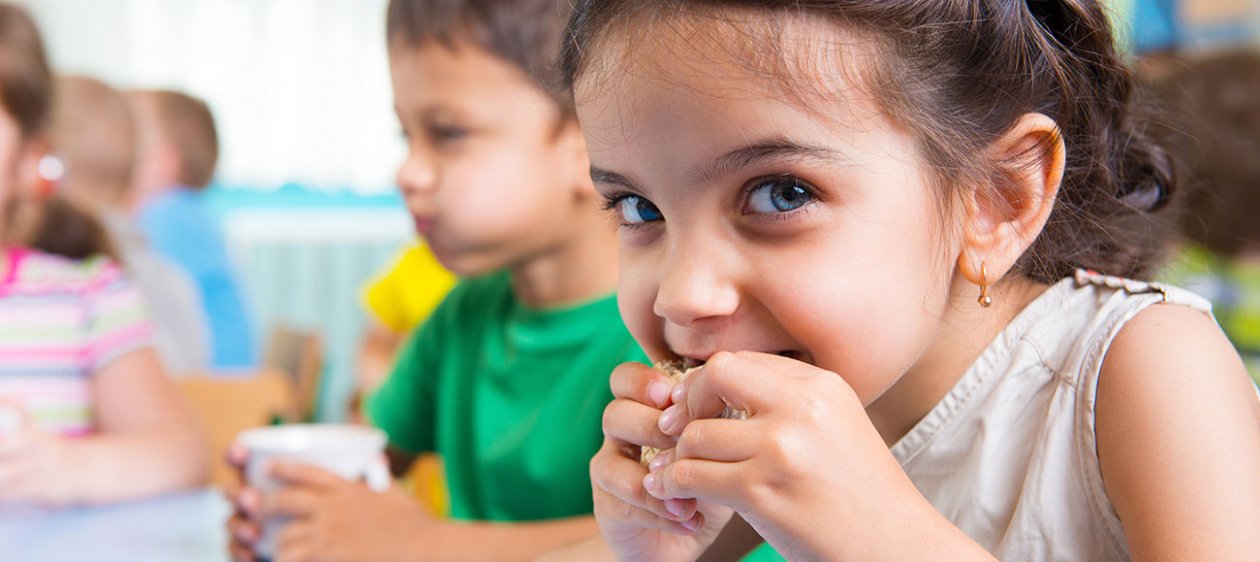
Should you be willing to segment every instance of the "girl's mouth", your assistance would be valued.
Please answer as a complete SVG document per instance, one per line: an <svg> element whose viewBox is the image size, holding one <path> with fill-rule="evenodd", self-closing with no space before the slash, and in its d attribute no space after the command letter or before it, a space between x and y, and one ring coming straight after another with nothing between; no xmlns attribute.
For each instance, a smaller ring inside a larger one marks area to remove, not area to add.
<svg viewBox="0 0 1260 562"><path fill-rule="evenodd" d="M774 354L794 360L813 364L808 355L803 352L795 350L782 350L774 353ZM684 369L690 369L702 366L707 361L692 357L680 356L678 360Z"/></svg>

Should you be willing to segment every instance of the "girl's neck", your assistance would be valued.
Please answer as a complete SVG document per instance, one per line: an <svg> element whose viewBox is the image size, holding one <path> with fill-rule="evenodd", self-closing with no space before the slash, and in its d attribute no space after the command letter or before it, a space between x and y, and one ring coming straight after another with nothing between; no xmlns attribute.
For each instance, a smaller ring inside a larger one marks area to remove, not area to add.
<svg viewBox="0 0 1260 562"><path fill-rule="evenodd" d="M601 213L591 213L575 219L581 223L564 241L511 267L512 288L518 300L530 308L554 308L586 302L611 294L616 290L618 258L616 231Z"/></svg>
<svg viewBox="0 0 1260 562"><path fill-rule="evenodd" d="M890 447L915 427L953 388L990 344L1025 307L1043 293L1049 286L1014 275L989 290L994 299L991 308L981 308L976 301L976 287L967 283L954 283L963 291L955 291L937 337L920 358L894 385L867 408L867 413L885 441Z"/></svg>

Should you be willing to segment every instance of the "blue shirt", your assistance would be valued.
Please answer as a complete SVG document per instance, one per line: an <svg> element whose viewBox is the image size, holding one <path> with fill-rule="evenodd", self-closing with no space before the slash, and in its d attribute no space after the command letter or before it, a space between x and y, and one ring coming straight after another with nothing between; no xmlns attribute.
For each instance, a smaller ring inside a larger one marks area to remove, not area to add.
<svg viewBox="0 0 1260 562"><path fill-rule="evenodd" d="M1180 0L1136 0L1132 23L1134 48L1138 54L1152 51L1174 49L1180 45L1182 40L1181 22L1177 15Z"/></svg>
<svg viewBox="0 0 1260 562"><path fill-rule="evenodd" d="M214 368L246 368L256 366L253 332L239 289L231 272L223 238L218 224L203 208L199 194L191 189L173 188L154 197L144 205L139 214L140 227L152 248L187 271L200 292L210 326L211 338L211 363Z"/></svg>

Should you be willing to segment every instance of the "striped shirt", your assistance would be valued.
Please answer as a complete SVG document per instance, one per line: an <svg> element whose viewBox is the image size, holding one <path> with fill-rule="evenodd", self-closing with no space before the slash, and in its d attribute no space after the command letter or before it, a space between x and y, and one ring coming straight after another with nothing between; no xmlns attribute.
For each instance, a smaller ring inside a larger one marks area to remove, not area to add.
<svg viewBox="0 0 1260 562"><path fill-rule="evenodd" d="M118 265L103 257L75 261L27 249L15 248L9 250L7 271L0 280L0 401L15 401L28 411L43 430L69 436L85 435L93 430L92 376L123 355L150 346L152 330L141 294L126 278Z"/></svg>

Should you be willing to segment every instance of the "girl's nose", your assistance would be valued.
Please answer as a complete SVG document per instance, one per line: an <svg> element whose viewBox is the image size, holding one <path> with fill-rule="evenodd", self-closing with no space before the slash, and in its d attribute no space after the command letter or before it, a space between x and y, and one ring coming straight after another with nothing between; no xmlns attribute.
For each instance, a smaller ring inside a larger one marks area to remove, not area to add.
<svg viewBox="0 0 1260 562"><path fill-rule="evenodd" d="M719 260L710 255L708 259L701 257L701 252L674 251L660 270L660 279L654 306L654 314L676 325L693 327L708 320L718 320L732 316L739 307L740 299L737 285Z"/></svg>

